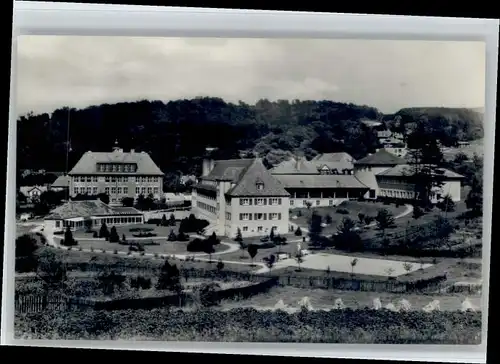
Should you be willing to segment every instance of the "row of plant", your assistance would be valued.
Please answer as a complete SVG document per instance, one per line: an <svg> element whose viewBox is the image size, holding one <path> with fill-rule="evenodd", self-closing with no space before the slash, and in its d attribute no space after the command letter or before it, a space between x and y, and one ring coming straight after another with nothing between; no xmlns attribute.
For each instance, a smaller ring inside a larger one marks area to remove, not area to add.
<svg viewBox="0 0 500 364"><path fill-rule="evenodd" d="M303 310L297 313L288 313L283 311L263 312L248 308L225 311L206 309L186 312L174 309L99 311L43 312L26 314L17 314L15 318L15 335L35 339L86 339L91 340L114 339L133 339L138 337L151 340L159 340L257 342L307 342L330 343L425 344L480 344L481 314L472 312L392 312L388 310L357 310L309 311Z"/></svg>

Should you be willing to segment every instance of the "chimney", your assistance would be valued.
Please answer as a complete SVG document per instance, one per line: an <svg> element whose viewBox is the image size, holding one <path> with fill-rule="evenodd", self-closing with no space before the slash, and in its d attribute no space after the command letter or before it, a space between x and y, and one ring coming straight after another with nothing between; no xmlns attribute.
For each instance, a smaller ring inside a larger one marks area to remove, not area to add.
<svg viewBox="0 0 500 364"><path fill-rule="evenodd" d="M213 170L215 163L215 162L212 157L212 154L215 149L216 148L206 148L205 158L203 159L202 166L202 177L206 177Z"/></svg>
<svg viewBox="0 0 500 364"><path fill-rule="evenodd" d="M135 149L131 149L130 152L131 153L135 153Z"/></svg>

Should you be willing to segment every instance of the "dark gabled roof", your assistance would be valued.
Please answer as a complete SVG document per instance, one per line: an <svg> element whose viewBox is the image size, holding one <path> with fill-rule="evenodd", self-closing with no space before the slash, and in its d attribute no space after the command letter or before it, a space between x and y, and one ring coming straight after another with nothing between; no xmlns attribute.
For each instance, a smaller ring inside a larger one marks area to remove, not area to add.
<svg viewBox="0 0 500 364"><path fill-rule="evenodd" d="M50 187L55 188L69 187L70 181L70 177L66 175L65 175L57 177L57 178Z"/></svg>
<svg viewBox="0 0 500 364"><path fill-rule="evenodd" d="M238 181L235 181L235 185L225 194L232 197L247 196L251 197L266 196L288 197L289 193L285 190L283 185L274 177L270 173L259 158L256 158L240 173ZM264 185L262 190L258 190L257 186L260 182Z"/></svg>
<svg viewBox="0 0 500 364"><path fill-rule="evenodd" d="M349 154L345 152L339 152L335 153L323 153L318 155L313 158L313 161L332 162L338 162L342 161L353 162L354 158Z"/></svg>
<svg viewBox="0 0 500 364"><path fill-rule="evenodd" d="M391 153L384 149L380 149L375 153L367 156L359 160L354 163L356 165L367 165L378 166L376 165L385 166L389 166L393 165L394 166L400 164L404 164L408 163L403 159Z"/></svg>
<svg viewBox="0 0 500 364"><path fill-rule="evenodd" d="M118 150L119 151L107 152L92 152L90 151L83 154L83 155L73 168L68 174L70 175L89 174L110 174L98 172L97 167L97 163L133 163L137 165L137 170L134 174L142 175L163 176L164 174L154 162L150 156L150 155L144 152L125 152Z"/></svg>
<svg viewBox="0 0 500 364"><path fill-rule="evenodd" d="M206 176L202 177L202 180L209 180L214 181L219 180L226 181L230 181L234 183L238 182L241 178L242 174L245 170L249 168L254 161L254 159L231 159L229 160L218 160L214 162L214 166L210 173Z"/></svg>
<svg viewBox="0 0 500 364"><path fill-rule="evenodd" d="M414 166L406 164L404 165L399 165L377 174L377 176L396 177L411 176L414 172ZM442 177L452 179L464 179L465 177L457 173L447 169L441 168L436 168L435 171L439 173Z"/></svg>
<svg viewBox="0 0 500 364"><path fill-rule="evenodd" d="M304 188L308 189L321 188L356 188L365 189L369 188L353 175L281 175L276 175L275 177L280 181L285 188Z"/></svg>
<svg viewBox="0 0 500 364"><path fill-rule="evenodd" d="M295 159L293 158L282 162L270 170L271 174L275 175L290 174L310 174L314 175L319 173L315 164L315 163L308 161L304 158Z"/></svg>

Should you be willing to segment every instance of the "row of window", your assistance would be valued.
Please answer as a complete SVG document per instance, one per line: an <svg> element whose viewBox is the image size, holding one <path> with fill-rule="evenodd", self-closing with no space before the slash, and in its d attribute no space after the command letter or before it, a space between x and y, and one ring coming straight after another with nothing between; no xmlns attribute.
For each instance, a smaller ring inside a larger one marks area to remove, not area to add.
<svg viewBox="0 0 500 364"><path fill-rule="evenodd" d="M414 198L414 191L410 191L392 190L381 190L382 194L388 197L402 198L407 199Z"/></svg>
<svg viewBox="0 0 500 364"><path fill-rule="evenodd" d="M216 199L216 197L212 195L205 194L201 192L199 191L201 190L197 190L197 195L204 198L205 199L211 200L215 201Z"/></svg>
<svg viewBox="0 0 500 364"><path fill-rule="evenodd" d="M258 221L270 219L268 220L281 220L282 215L280 214L282 213L253 213L255 214L247 213L240 213L240 220L243 221L254 220Z"/></svg>
<svg viewBox="0 0 500 364"><path fill-rule="evenodd" d="M142 223L144 218L136 216L127 216L125 217L106 217L93 219L93 225L100 226L103 222L110 226L117 224L121 224ZM71 221L63 220L63 222L57 220L55 224L56 228L67 227L67 226L72 227L80 227L84 226L84 221Z"/></svg>
<svg viewBox="0 0 500 364"><path fill-rule="evenodd" d="M258 226L257 228L257 232L264 232L264 227L262 226ZM243 226L241 230L243 231L241 232L248 232L249 230L248 226ZM266 228L265 231L266 232L270 231L272 229ZM275 226L271 227L276 230L279 229Z"/></svg>
<svg viewBox="0 0 500 364"><path fill-rule="evenodd" d="M97 170L100 172L131 172L133 173L137 171L137 165L135 164L119 163L120 164L112 163L114 164L108 163L101 163L97 165Z"/></svg>
<svg viewBox="0 0 500 364"><path fill-rule="evenodd" d="M93 186L93 187L89 186L87 187L74 187L73 191L75 195L76 194L98 194L98 187ZM135 192L136 195L143 194L143 195L150 194L159 194L159 188L157 187L151 188L153 187L136 187ZM105 187L104 191L107 194L124 194L128 195L129 191L128 187Z"/></svg>
<svg viewBox="0 0 500 364"><path fill-rule="evenodd" d="M266 204L273 205L281 205L282 203L282 199L280 198L253 198L255 199L249 198L241 198L240 201L240 205L244 206L248 206L253 204L258 205L268 205Z"/></svg>
<svg viewBox="0 0 500 364"><path fill-rule="evenodd" d="M206 204L202 202L197 201L196 204L196 206L200 208L210 212L210 213L215 214L216 212L216 208L213 206Z"/></svg>
<svg viewBox="0 0 500 364"><path fill-rule="evenodd" d="M313 201L303 200L303 205L306 206L307 206L309 202L312 206L313 205ZM321 203L320 199L315 201L316 206L319 206ZM334 205L334 201L333 200L329 200L329 206L333 206ZM290 201L290 205L292 206L294 205L294 201L292 198Z"/></svg>
<svg viewBox="0 0 500 364"><path fill-rule="evenodd" d="M150 176L138 176L140 177L132 176L104 176L105 182L134 182L141 183L156 183L160 181L160 177ZM72 178L74 178L74 182L98 182L100 176L76 176Z"/></svg>

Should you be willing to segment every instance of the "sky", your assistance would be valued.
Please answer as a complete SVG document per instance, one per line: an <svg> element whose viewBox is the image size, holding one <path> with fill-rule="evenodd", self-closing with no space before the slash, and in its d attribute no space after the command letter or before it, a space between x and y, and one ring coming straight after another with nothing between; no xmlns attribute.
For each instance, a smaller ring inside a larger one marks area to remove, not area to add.
<svg viewBox="0 0 500 364"><path fill-rule="evenodd" d="M76 36L21 36L18 40L17 63L17 114L50 112L64 106L83 108L91 105L148 99L165 101L202 96L212 96L235 102L239 100L253 104L259 99L302 99L317 100L322 99L375 106L384 113L392 113L404 107L435 106L476 108L484 106L485 92L485 44L481 42L358 40L199 38L151 38Z"/></svg>

